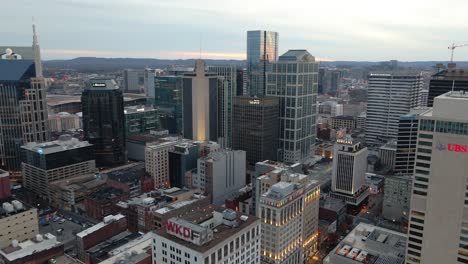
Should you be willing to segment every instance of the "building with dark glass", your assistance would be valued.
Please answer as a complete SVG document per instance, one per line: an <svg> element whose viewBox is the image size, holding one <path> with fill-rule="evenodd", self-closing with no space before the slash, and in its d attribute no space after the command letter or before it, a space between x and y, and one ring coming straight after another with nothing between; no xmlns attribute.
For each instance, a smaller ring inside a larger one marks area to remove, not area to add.
<svg viewBox="0 0 468 264"><path fill-rule="evenodd" d="M265 95L266 85L266 76L271 66L270 64L278 60L278 33L269 31L259 30L247 32L247 64L248 86L249 94L259 96Z"/></svg>
<svg viewBox="0 0 468 264"><path fill-rule="evenodd" d="M171 187L179 187L179 188L191 186L191 172L197 168L198 151L199 149L197 145L190 143L182 143L174 146L173 150L169 151L169 181Z"/></svg>
<svg viewBox="0 0 468 264"><path fill-rule="evenodd" d="M31 142L21 147L21 160L22 158L21 170L23 178L23 184L25 188L45 199L50 199L49 184L56 181L89 174L94 174L96 171L94 150L93 146L86 141L81 141L68 135L62 135L58 140L49 142L39 143Z"/></svg>
<svg viewBox="0 0 468 264"><path fill-rule="evenodd" d="M258 162L266 160L278 160L277 156L279 137L279 98L275 97L261 97L239 96L234 98L233 111L233 144L232 148L236 150L242 150L246 151L246 158L247 162L250 166L254 166Z"/></svg>
<svg viewBox="0 0 468 264"><path fill-rule="evenodd" d="M154 94L155 94L153 106L157 108L159 112L161 128L166 129L172 134L182 134L182 76L155 76L155 87Z"/></svg>
<svg viewBox="0 0 468 264"><path fill-rule="evenodd" d="M452 90L457 91L463 91L468 92L468 69L460 69L452 67L447 69L439 72L432 76L429 85L429 93L427 101L427 107L433 107L434 98Z"/></svg>
<svg viewBox="0 0 468 264"><path fill-rule="evenodd" d="M107 167L121 165L127 162L126 139L124 109L123 94L113 79L91 79L82 94L81 100L82 104L84 138L95 146L96 165L100 167Z"/></svg>
<svg viewBox="0 0 468 264"><path fill-rule="evenodd" d="M219 107L220 102L219 97L220 90L223 89L224 83L216 74L212 74L205 72L205 62L202 60L197 60L195 66L194 72L190 73L186 73L183 77L183 134L184 138L200 141L214 141L218 142L218 137L223 134L220 132L219 119L220 118Z"/></svg>

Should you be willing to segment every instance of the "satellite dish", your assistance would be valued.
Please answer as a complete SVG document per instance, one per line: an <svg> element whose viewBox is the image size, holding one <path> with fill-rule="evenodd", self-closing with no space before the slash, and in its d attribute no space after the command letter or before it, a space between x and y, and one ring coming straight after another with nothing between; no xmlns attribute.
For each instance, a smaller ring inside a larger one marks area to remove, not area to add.
<svg viewBox="0 0 468 264"><path fill-rule="evenodd" d="M7 56L11 56L13 54L13 50L10 48L6 48L5 52Z"/></svg>

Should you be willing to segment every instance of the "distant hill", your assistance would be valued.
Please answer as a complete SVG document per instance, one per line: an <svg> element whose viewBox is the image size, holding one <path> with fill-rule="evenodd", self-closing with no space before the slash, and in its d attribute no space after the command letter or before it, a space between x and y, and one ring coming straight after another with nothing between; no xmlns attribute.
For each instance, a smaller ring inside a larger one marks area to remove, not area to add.
<svg viewBox="0 0 468 264"><path fill-rule="evenodd" d="M173 60L141 58L107 58L85 57L74 58L76 59L64 60L53 60L45 61L45 65L47 68L60 69L68 68L83 71L105 71L120 70L126 68L130 68L139 69L147 67L152 68L164 67L170 65L183 65L187 66L194 65L196 59ZM245 61L237 60L210 60L205 60L208 65L245 65Z"/></svg>
<svg viewBox="0 0 468 264"><path fill-rule="evenodd" d="M108 58L86 57L80 57L75 59L65 60L53 60L45 61L45 66L50 69L74 69L80 71L90 71L94 72L101 71L109 71L120 70L126 68L131 68L140 69L145 67L156 68L165 67L169 65L182 65L187 66L194 65L196 59L184 59L174 60L160 59L138 58ZM334 61L332 62L321 62L321 66L330 67L368 67L377 66L383 62L359 61ZM401 67L422 68L429 69L438 63L448 64L446 61L417 61L409 62L399 61L398 64ZM209 59L205 60L208 65L234 65L245 66L245 60L212 60ZM456 62L458 67L463 67L468 68L468 61L463 61L459 62Z"/></svg>

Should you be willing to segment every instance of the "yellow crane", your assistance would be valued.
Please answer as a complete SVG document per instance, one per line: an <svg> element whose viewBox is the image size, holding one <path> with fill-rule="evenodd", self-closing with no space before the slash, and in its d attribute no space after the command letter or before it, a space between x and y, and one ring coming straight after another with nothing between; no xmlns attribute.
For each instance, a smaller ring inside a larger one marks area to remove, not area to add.
<svg viewBox="0 0 468 264"><path fill-rule="evenodd" d="M453 44L447 48L451 50L451 57L450 61L452 64L453 60L454 50L459 47L468 46L468 44L455 45L455 43L451 43Z"/></svg>

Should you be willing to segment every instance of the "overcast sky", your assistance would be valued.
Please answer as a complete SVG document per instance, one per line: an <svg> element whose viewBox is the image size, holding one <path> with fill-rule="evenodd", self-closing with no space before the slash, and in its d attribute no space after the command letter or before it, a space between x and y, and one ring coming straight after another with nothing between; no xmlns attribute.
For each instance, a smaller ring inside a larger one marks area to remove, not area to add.
<svg viewBox="0 0 468 264"><path fill-rule="evenodd" d="M461 44L468 43L468 0L354 0L153 0L2 0L0 18L0 45L24 46L31 44L31 16L35 17L44 59L60 59L84 56L106 57L183 58L198 58L201 45L203 58L230 59L245 59L246 41L246 31L260 29L278 31L280 54L289 49L304 48L321 60L366 60L375 61L395 59L404 61L425 60L448 60L450 56L448 45L453 42ZM468 47L455 50L455 60L468 60Z"/></svg>

